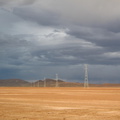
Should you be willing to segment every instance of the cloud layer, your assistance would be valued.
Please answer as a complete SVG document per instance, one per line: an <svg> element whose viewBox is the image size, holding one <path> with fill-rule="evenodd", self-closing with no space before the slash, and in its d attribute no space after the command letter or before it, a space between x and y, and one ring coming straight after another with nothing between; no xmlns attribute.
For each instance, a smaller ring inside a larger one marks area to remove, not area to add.
<svg viewBox="0 0 120 120"><path fill-rule="evenodd" d="M119 0L111 0L107 1L101 0L91 0L87 1L81 0L67 0L63 1L53 0L17 0L19 1L11 0L0 0L0 27L0 54L1 58L0 61L1 65L0 70L3 79L6 78L12 78L17 77L24 79L43 79L43 77L54 77L56 72L66 79L78 81L83 81L84 77L83 69L82 65L86 63L91 67L90 75L91 73L90 80L94 82L97 78L97 82L106 80L111 82L113 78L119 83L119 76L116 72L116 66L118 66L117 70L119 70L120 60L120 39L120 10L119 6L120 2ZM97 73L97 75L92 74L95 69L104 69L106 74L101 73ZM110 75L107 74L110 72Z"/></svg>

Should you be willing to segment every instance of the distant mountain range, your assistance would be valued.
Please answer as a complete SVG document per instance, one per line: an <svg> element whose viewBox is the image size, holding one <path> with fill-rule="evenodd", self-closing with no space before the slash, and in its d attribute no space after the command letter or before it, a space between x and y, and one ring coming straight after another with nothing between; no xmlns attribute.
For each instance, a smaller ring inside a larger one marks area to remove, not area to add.
<svg viewBox="0 0 120 120"><path fill-rule="evenodd" d="M30 83L27 81L19 79L3 79L5 80L0 80L0 86L9 87L19 87L30 86Z"/></svg>
<svg viewBox="0 0 120 120"><path fill-rule="evenodd" d="M0 87L82 87L85 85L82 83L68 82L66 82L62 80L58 80L58 83L56 80L52 79L39 80L35 82L29 82L24 80L18 79L3 79L5 80L0 80ZM116 84L107 83L103 84L89 84L89 87L120 87L120 84Z"/></svg>

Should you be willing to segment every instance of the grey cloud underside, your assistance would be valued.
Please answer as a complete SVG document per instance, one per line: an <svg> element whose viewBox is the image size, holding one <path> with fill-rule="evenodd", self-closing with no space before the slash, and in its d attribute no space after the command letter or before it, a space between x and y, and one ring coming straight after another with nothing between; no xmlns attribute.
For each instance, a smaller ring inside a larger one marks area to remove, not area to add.
<svg viewBox="0 0 120 120"><path fill-rule="evenodd" d="M118 51L119 53L120 49L120 33L116 33L109 31L108 31L105 29L90 28L88 27L89 28L84 27L86 28L82 27L78 27L75 29L72 28L66 33L80 39L85 39L83 40L88 41L96 45L102 47L105 51L103 52L108 52L106 51L113 52Z"/></svg>
<svg viewBox="0 0 120 120"><path fill-rule="evenodd" d="M24 7L16 8L13 9L13 13L18 16L24 19L25 20L26 20L30 21L35 22L41 25L48 26L59 25L59 15L53 11L45 10L47 9L43 9L42 10L41 5L39 9L31 8L27 7L29 8Z"/></svg>
<svg viewBox="0 0 120 120"><path fill-rule="evenodd" d="M0 36L0 74L2 74L3 78L6 78L6 74L9 76L14 76L21 78L33 79L38 79L40 75L41 77L48 76L53 77L52 75L56 72L60 73L66 78L73 80L83 79L82 76L84 74L82 65L85 63L89 64L90 68L91 79L93 78L97 80L104 79L104 77L111 80L114 78L119 82L119 73L116 72L120 70L119 66L120 64L120 13L119 0L109 0L109 2L102 0L91 0L87 1L83 0L67 0L63 1L51 0L17 0L0 0ZM105 72L97 73L98 69ZM117 64L118 68L116 69Z"/></svg>
<svg viewBox="0 0 120 120"><path fill-rule="evenodd" d="M2 57L4 62L8 62L9 64L18 65L18 66L23 64L24 65L30 65L28 64L35 65L40 65L44 66L49 65L49 66L63 65L76 65L85 63L92 64L119 64L119 62L120 58L110 58L106 56L103 56L103 54L109 52L106 49L92 46L93 47L85 47L86 43L83 44L79 43L80 44L73 42L69 43L66 39L66 43L62 43L58 45L51 45L51 46L40 44L38 46L37 41L35 44L35 41L29 41L24 38L25 37L25 35L17 35L13 36L7 35L3 34L5 35L1 35L0 41L1 57ZM32 36L32 37L36 37L37 36ZM26 35L27 36L29 36L30 35ZM31 34L30 36L31 38Z"/></svg>
<svg viewBox="0 0 120 120"><path fill-rule="evenodd" d="M0 6L4 6L6 5L10 6L8 5L13 3L14 4L15 3L19 5L28 5L32 4L37 0L18 0L20 1L12 0L0 0Z"/></svg>

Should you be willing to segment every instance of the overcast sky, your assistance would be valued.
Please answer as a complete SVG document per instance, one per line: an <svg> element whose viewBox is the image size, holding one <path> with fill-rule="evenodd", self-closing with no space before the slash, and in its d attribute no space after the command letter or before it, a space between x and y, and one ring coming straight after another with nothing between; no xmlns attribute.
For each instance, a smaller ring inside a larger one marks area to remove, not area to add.
<svg viewBox="0 0 120 120"><path fill-rule="evenodd" d="M120 83L120 0L0 0L0 79L17 78L28 80L39 80L45 78L55 78L56 72L60 78L69 81L79 82L83 82L84 78L84 64L88 64L89 82L92 83Z"/></svg>

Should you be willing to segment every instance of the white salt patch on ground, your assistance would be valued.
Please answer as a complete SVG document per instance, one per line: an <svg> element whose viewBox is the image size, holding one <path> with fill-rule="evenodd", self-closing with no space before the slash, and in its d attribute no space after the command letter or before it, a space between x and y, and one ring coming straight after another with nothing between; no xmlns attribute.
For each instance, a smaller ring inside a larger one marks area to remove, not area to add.
<svg viewBox="0 0 120 120"><path fill-rule="evenodd" d="M45 108L57 110L61 110L70 109L80 109L82 108L74 107L59 107L49 106L45 106Z"/></svg>

